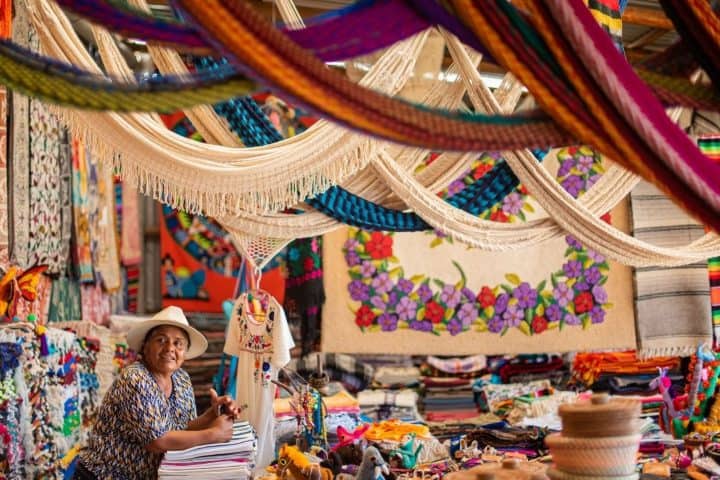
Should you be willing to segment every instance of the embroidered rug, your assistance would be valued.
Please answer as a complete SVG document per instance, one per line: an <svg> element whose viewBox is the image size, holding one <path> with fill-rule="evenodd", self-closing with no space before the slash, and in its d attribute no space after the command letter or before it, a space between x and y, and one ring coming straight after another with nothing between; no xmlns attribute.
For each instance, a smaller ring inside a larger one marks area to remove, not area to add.
<svg viewBox="0 0 720 480"><path fill-rule="evenodd" d="M80 285L78 281L64 277L60 277L52 281L52 285L49 310L48 315L48 322L55 322L76 321L82 319L82 314L80 298Z"/></svg>
<svg viewBox="0 0 720 480"><path fill-rule="evenodd" d="M706 261L694 264L672 268L649 267L635 269L634 278L635 284L638 345L640 357L660 356L688 356L696 351L698 344L712 341L712 326ZM679 208L655 187L646 182L641 182L631 193L633 232L635 237L658 246L674 246L687 244L704 235L704 228Z"/></svg>
<svg viewBox="0 0 720 480"><path fill-rule="evenodd" d="M105 290L111 293L121 288L120 261L118 249L118 240L116 234L114 196L114 184L112 171L109 165L101 165L94 162L91 155L90 167L95 171L95 176L91 175L91 181L94 176L96 181L97 197L97 204L95 216L91 216L90 230L91 238L96 239L93 258L95 270Z"/></svg>
<svg viewBox="0 0 720 480"><path fill-rule="evenodd" d="M571 236L517 252L490 253L468 248L436 234L369 232L351 228L325 235L324 258L327 298L323 315L322 351L356 353L405 353L410 347L414 353L444 355L522 353L631 348L635 346L631 271L626 267L610 262L598 253L584 248ZM579 196L596 181L604 170L600 157L590 149L573 147L554 152L546 159L547 167L555 170L559 181L572 196ZM544 215L522 187L483 215L497 221L524 221ZM457 194L465 188L465 179L480 177L499 156L484 153L463 177L450 184L445 196ZM627 208L622 205L612 213L613 225L627 227Z"/></svg>

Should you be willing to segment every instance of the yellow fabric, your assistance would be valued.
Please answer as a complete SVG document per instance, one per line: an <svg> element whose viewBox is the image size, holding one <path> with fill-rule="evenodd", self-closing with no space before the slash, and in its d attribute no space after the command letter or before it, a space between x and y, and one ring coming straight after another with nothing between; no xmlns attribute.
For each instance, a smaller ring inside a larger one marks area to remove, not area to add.
<svg viewBox="0 0 720 480"><path fill-rule="evenodd" d="M371 441L380 441L385 440L398 441L402 441L405 436L414 433L417 438L427 438L431 437L429 429L426 425L420 425L401 422L397 420L389 420L378 423L374 423L365 434L365 438Z"/></svg>

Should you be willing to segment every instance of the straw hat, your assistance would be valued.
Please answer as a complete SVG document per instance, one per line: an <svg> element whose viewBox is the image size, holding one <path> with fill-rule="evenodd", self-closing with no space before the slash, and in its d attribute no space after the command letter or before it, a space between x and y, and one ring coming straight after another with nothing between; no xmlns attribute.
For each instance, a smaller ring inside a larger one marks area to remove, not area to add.
<svg viewBox="0 0 720 480"><path fill-rule="evenodd" d="M127 337L127 342L129 347L139 353L146 336L151 329L158 326L171 326L179 328L186 332L190 341L190 345L185 354L185 359L191 359L200 356L206 351L208 344L207 339L197 330L189 325L189 323L182 309L176 306L169 306L159 312L149 319L133 326L129 331Z"/></svg>

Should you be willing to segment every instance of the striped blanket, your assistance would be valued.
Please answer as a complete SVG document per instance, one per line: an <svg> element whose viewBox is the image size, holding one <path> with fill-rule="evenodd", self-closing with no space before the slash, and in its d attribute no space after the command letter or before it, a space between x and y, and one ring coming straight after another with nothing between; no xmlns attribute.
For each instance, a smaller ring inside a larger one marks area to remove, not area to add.
<svg viewBox="0 0 720 480"><path fill-rule="evenodd" d="M685 266L668 268L662 267L637 268L634 273L635 289L636 323L639 355L643 357L693 354L698 344L711 341L712 335L707 267L705 261ZM689 243L703 235L705 229L648 182L641 182L631 193L633 233L636 238L661 246L677 246Z"/></svg>

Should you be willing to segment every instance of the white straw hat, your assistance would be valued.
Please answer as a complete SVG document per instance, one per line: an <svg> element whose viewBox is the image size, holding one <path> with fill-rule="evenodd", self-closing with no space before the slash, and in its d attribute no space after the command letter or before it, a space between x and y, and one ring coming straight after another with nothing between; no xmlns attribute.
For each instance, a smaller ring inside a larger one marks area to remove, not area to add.
<svg viewBox="0 0 720 480"><path fill-rule="evenodd" d="M190 341L190 345L185 354L185 359L191 359L200 356L206 351L208 344L207 339L197 330L189 325L189 323L182 309L176 306L169 306L159 312L149 319L133 326L129 331L127 337L127 342L129 347L139 353L143 342L147 334L152 328L165 325L179 328L186 332Z"/></svg>

